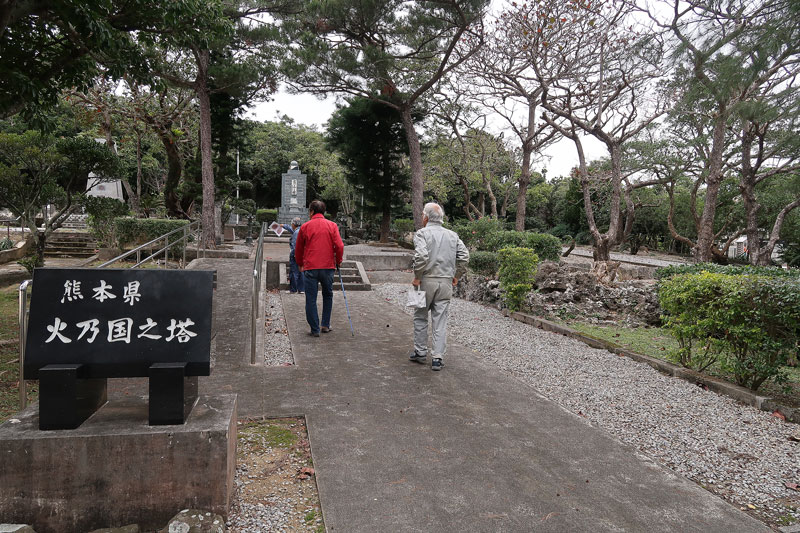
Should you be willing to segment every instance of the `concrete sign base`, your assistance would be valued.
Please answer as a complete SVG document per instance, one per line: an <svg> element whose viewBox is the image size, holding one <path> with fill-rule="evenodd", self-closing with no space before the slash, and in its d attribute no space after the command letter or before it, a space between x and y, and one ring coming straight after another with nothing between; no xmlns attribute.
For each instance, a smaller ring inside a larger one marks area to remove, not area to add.
<svg viewBox="0 0 800 533"><path fill-rule="evenodd" d="M38 533L92 530L117 525L137 523L146 531L161 527L180 510L188 508L204 509L227 517L231 500L235 470L237 395L202 396L184 425L148 426L148 403L146 398L112 399L77 429L44 432L38 429L38 406L34 404L0 426L0 516L3 522L31 524Z"/></svg>

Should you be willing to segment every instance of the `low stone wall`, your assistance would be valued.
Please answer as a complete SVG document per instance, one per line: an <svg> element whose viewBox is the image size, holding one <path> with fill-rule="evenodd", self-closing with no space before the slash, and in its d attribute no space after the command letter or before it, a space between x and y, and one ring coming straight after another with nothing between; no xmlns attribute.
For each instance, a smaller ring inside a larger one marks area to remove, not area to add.
<svg viewBox="0 0 800 533"><path fill-rule="evenodd" d="M30 239L25 239L27 240L17 242L13 248L0 251L0 264L4 264L13 261L17 261L25 256L28 252L32 244Z"/></svg>

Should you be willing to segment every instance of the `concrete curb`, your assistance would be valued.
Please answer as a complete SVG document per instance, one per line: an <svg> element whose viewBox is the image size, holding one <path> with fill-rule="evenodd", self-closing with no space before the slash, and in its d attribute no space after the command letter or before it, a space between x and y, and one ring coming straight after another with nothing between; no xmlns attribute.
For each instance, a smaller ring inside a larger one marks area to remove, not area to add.
<svg viewBox="0 0 800 533"><path fill-rule="evenodd" d="M644 363L665 374L696 384L705 386L708 390L728 396L738 401L767 412L773 412L777 411L782 414L787 422L800 423L800 409L790 407L783 405L769 397L759 395L748 389L708 375L670 363L666 361L632 351L610 342L588 336L570 328L538 317L518 312L512 312L509 317L544 330L556 333L579 340L592 347L605 350Z"/></svg>

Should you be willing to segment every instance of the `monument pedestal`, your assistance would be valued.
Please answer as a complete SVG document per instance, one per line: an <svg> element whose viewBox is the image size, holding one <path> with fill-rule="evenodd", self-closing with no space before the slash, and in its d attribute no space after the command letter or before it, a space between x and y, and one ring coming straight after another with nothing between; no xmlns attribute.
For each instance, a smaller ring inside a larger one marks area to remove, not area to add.
<svg viewBox="0 0 800 533"><path fill-rule="evenodd" d="M112 399L78 428L73 430L39 431L38 405L33 404L17 415L15 424L7 420L0 427L0 522L31 524L38 533L93 530L98 528L138 523L144 531L162 528L173 515L185 508L204 509L227 517L233 490L236 456L237 404L236 395L201 396L184 425L148 426L148 403L146 398Z"/></svg>

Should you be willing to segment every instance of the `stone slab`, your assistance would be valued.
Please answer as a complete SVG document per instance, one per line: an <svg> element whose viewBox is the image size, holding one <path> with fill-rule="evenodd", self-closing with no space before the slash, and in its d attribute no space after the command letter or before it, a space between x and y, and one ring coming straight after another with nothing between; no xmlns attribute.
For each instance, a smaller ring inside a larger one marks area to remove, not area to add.
<svg viewBox="0 0 800 533"><path fill-rule="evenodd" d="M346 252L346 259L361 262L364 268L369 271L376 270L376 271L387 270L406 270L412 268L413 254L399 250L398 252L381 252L372 254L354 253Z"/></svg>
<svg viewBox="0 0 800 533"><path fill-rule="evenodd" d="M141 397L113 399L76 430L38 431L38 404L34 404L16 415L15 422L7 421L0 426L0 522L31 524L38 533L55 533L89 531L97 528L137 523L145 530L157 529L183 508L202 508L227 516L231 500L235 470L237 395L201 396L185 425L148 426L148 401Z"/></svg>

